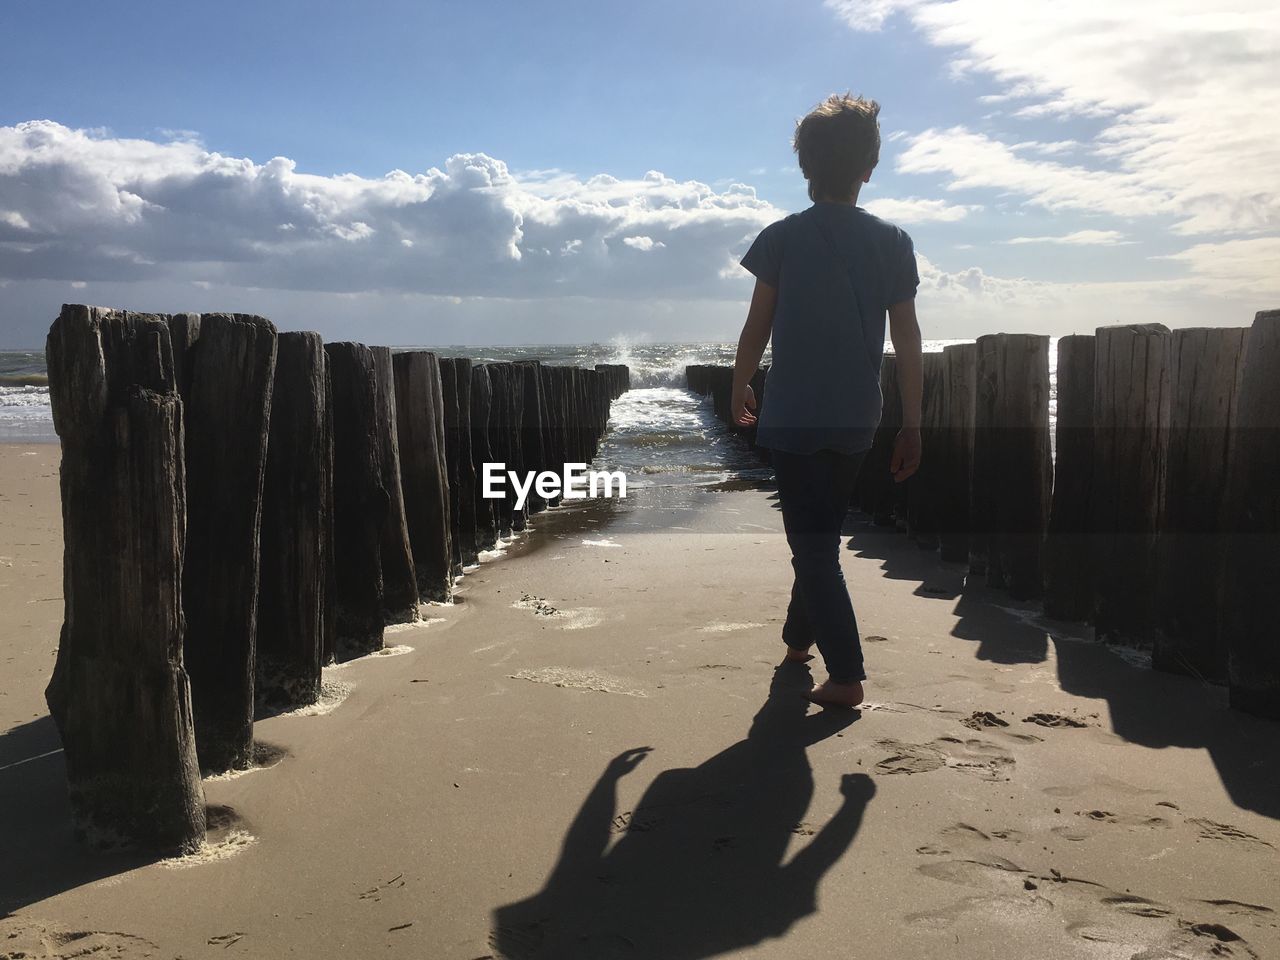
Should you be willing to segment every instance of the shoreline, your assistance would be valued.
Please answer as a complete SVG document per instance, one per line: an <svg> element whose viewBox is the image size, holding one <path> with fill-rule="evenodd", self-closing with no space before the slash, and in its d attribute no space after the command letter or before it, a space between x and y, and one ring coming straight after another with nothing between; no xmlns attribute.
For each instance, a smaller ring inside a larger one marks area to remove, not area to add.
<svg viewBox="0 0 1280 960"><path fill-rule="evenodd" d="M1071 625L1044 622L995 592L964 588L958 573L892 532L854 523L844 557L871 675L864 710L841 718L809 707L800 695L806 669L776 676L789 561L770 491L648 488L623 501L590 502L538 515L534 530L462 579L456 605L425 607L433 620L390 633L403 655L365 657L338 668L347 697L323 715L282 715L258 722L270 765L204 785L218 824L210 849L179 864L83 853L70 841L61 756L41 698L61 622L57 464L47 445L0 444L0 495L26 509L2 511L0 584L0 836L12 854L0 892L0 944L42 957L100 946L121 956L406 957L554 956L565 930L535 922L551 915L586 935L596 956L797 957L832 952L856 937L869 953L918 957L1129 956L1149 948L1207 960L1214 946L1265 957L1280 949L1274 893L1280 881L1274 725L1235 714L1193 681L1130 666L1099 644L1074 640ZM34 948L57 930L84 934L43 955ZM603 840L581 846L578 826Z"/></svg>

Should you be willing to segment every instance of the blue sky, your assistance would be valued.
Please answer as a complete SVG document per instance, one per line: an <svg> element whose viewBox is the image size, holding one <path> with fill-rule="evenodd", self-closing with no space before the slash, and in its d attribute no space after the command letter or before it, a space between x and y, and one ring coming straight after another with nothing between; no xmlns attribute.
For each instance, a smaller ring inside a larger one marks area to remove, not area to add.
<svg viewBox="0 0 1280 960"><path fill-rule="evenodd" d="M546 342L628 336L658 339L733 339L750 286L732 262L763 223L808 204L789 141L795 120L827 92L852 89L882 102L883 159L861 201L911 232L922 260L921 319L927 336L970 336L1002 329L1065 334L1109 322L1241 325L1280 297L1277 90L1280 26L1268 3L1232 0L1211 16L1183 0L1122 0L1103 6L985 0L813 0L809 2L505 3L5 4L0 29L10 39L0 79L0 347L36 344L61 301L82 301L156 310L231 308L265 313L283 326L399 343Z"/></svg>

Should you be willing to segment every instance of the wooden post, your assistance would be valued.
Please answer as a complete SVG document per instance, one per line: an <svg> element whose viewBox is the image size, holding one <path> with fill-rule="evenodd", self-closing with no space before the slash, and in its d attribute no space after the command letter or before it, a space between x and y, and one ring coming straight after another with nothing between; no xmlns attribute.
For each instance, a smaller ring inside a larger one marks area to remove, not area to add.
<svg viewBox="0 0 1280 960"><path fill-rule="evenodd" d="M547 470L550 459L550 435L547 381L544 377L543 367L537 360L524 360L515 365L520 374L518 393L520 397L520 440L521 450L524 455L518 468L521 472ZM531 489L525 507L525 517L547 507L547 502Z"/></svg>
<svg viewBox="0 0 1280 960"><path fill-rule="evenodd" d="M286 707L313 703L319 698L326 623L332 616L328 588L333 516L333 439L329 408L326 354L319 333L281 333L278 340L262 510L256 666L256 702L267 707Z"/></svg>
<svg viewBox="0 0 1280 960"><path fill-rule="evenodd" d="M529 469L547 470L558 470L565 457L565 414L562 369L533 362L529 366L525 375L524 408L525 425L524 438L527 453L537 456L537 460L530 459ZM532 493L529 499L530 513L558 503L558 498L546 501ZM538 411L536 421L532 415L534 409Z"/></svg>
<svg viewBox="0 0 1280 960"><path fill-rule="evenodd" d="M402 484L396 413L395 382L391 349L387 347L373 347L377 406L374 426L377 430L383 488L387 491L388 507L381 533L381 546L383 581L383 612L386 623L408 623L418 619L418 601L417 578L409 538Z"/></svg>
<svg viewBox="0 0 1280 960"><path fill-rule="evenodd" d="M1248 335L1231 451L1226 509L1225 567L1221 583L1222 634L1228 653L1228 676L1231 707L1267 719L1280 720L1280 632L1274 609L1274 595L1280 580L1280 309L1258 313Z"/></svg>
<svg viewBox="0 0 1280 960"><path fill-rule="evenodd" d="M185 657L192 689L197 748L202 770L246 768L252 761L260 521L276 351L276 327L261 317L239 314L203 314L197 335L185 358L188 379L183 396L188 505L183 599L186 617Z"/></svg>
<svg viewBox="0 0 1280 960"><path fill-rule="evenodd" d="M471 429L472 421L471 398L471 381L472 361L468 358L454 358L457 377L458 429L458 450L460 529L463 564L473 564L478 562L477 514L478 486L472 451Z"/></svg>
<svg viewBox="0 0 1280 960"><path fill-rule="evenodd" d="M940 534L941 558L945 561L967 562L969 551L971 467L972 463L977 352L975 344L955 344L943 348L944 366L943 382L945 417L942 445L945 451L945 472L939 496L941 501Z"/></svg>
<svg viewBox="0 0 1280 960"><path fill-rule="evenodd" d="M494 462L504 463L509 471L517 459L514 445L516 438L512 428L511 385L512 365L508 362L494 362L486 365L490 378L492 390L492 404L490 416L490 455ZM506 494L502 499L494 501L497 537L509 537L512 533L512 521L514 510L514 495L509 484L505 488Z"/></svg>
<svg viewBox="0 0 1280 960"><path fill-rule="evenodd" d="M1159 324L1100 327L1096 332L1094 481L1091 508L1096 533L1093 566L1096 579L1094 625L1098 639L1148 646L1152 643L1155 588L1154 544L1159 527L1166 466L1166 448L1170 409L1169 372L1169 328Z"/></svg>
<svg viewBox="0 0 1280 960"><path fill-rule="evenodd" d="M996 525L997 492L1001 481L999 476L998 381L1000 353L998 333L978 337L975 346L975 420L970 495L970 515L972 525L969 540L969 576L987 576L992 538Z"/></svg>
<svg viewBox="0 0 1280 960"><path fill-rule="evenodd" d="M182 414L167 326L163 318L67 304L50 329L46 352L54 426L62 444L61 484L64 550L63 582L65 614L54 671L45 696L63 744L75 833L82 841L121 842L167 851L192 852L205 840L205 808L195 746L190 691L183 659L182 573L184 550L185 500Z"/></svg>
<svg viewBox="0 0 1280 960"><path fill-rule="evenodd" d="M943 442L946 412L944 383L945 375L945 361L941 352L927 352L922 355L923 395L921 426L922 450L921 462L916 474L908 481L909 487L908 524L911 535L921 549L937 549L947 470L945 446Z"/></svg>
<svg viewBox="0 0 1280 960"><path fill-rule="evenodd" d="M472 460L475 476L477 545L479 549L491 549L496 545L498 534L497 501L483 497L482 478L485 464L494 460L490 445L490 422L494 405L493 386L487 365L477 364L472 366L471 391L471 426Z"/></svg>
<svg viewBox="0 0 1280 960"><path fill-rule="evenodd" d="M478 559L475 534L475 503L476 489L470 439L471 360L463 358L444 358L440 361L444 386L446 445L450 476L452 527L455 574L460 575L464 565L475 563Z"/></svg>
<svg viewBox="0 0 1280 960"><path fill-rule="evenodd" d="M1069 335L1058 339L1056 370L1056 448L1051 511L1045 551L1045 584L1044 607L1047 615L1056 619L1082 621L1092 617L1094 601L1093 546L1094 531L1090 504L1093 480L1095 368L1095 337L1091 335Z"/></svg>
<svg viewBox="0 0 1280 960"><path fill-rule="evenodd" d="M411 351L393 355L396 395L396 417L406 518L419 592L423 598L441 603L452 597L450 547L448 470L443 447L443 411L440 400L440 368L435 354L425 351Z"/></svg>
<svg viewBox="0 0 1280 960"><path fill-rule="evenodd" d="M448 512L450 536L451 566L451 576L458 577L462 575L463 560L461 538L461 528L459 452L459 421L457 369L452 358L439 358L439 367L441 376L445 458L449 491Z"/></svg>
<svg viewBox="0 0 1280 960"><path fill-rule="evenodd" d="M1153 646L1153 667L1164 671L1187 674L1218 683L1226 682L1227 653L1220 641L1217 603L1222 557L1223 508L1232 431L1247 328L1181 328L1172 331L1170 349L1171 401L1163 514L1156 547L1158 595Z"/></svg>
<svg viewBox="0 0 1280 960"><path fill-rule="evenodd" d="M997 459L994 524L989 549L988 584L1006 589L1014 599L1024 600L1043 596L1043 547L1050 506L1052 475L1048 414L1049 386L1048 355L1049 337L1026 334L999 334L997 341L996 417L994 423L995 455Z"/></svg>
<svg viewBox="0 0 1280 960"><path fill-rule="evenodd" d="M331 386L334 433L334 519L336 587L334 602L336 655L346 659L382 649L384 625L381 535L390 500L383 483L382 456L377 425L378 398L374 354L366 345L350 342L326 343Z"/></svg>

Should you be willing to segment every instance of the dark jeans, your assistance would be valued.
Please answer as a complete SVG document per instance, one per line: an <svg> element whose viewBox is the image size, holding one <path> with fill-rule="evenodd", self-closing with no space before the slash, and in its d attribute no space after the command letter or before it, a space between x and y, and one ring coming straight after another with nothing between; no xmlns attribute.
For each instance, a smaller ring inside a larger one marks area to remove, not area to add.
<svg viewBox="0 0 1280 960"><path fill-rule="evenodd" d="M864 453L845 454L824 450L811 454L798 454L775 450L771 452L783 519L795 576L782 639L791 648L801 650L816 642L832 681L847 684L866 679L856 618L840 564L841 531Z"/></svg>

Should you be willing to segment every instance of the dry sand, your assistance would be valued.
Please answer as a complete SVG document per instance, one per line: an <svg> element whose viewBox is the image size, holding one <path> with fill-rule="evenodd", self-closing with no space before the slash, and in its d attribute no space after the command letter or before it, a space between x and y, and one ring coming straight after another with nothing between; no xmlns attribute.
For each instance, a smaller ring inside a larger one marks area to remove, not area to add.
<svg viewBox="0 0 1280 960"><path fill-rule="evenodd" d="M1280 957L1280 727L1228 712L1222 691L1152 671L1085 640L1081 626L1047 623L1001 596L962 587L962 574L893 534L854 524L845 564L866 642L868 705L859 713L822 712L803 701L807 667L776 668L789 570L779 517L766 490L652 495L538 520L536 532L466 578L460 604L423 608L432 621L388 635L405 655L367 658L329 671L326 708L260 722L264 768L204 784L217 829L204 856L167 864L81 854L69 841L59 746L42 701L62 614L55 447L0 447L0 912L0 957L285 957L462 960L501 956L586 960L728 957L1181 958Z"/></svg>

